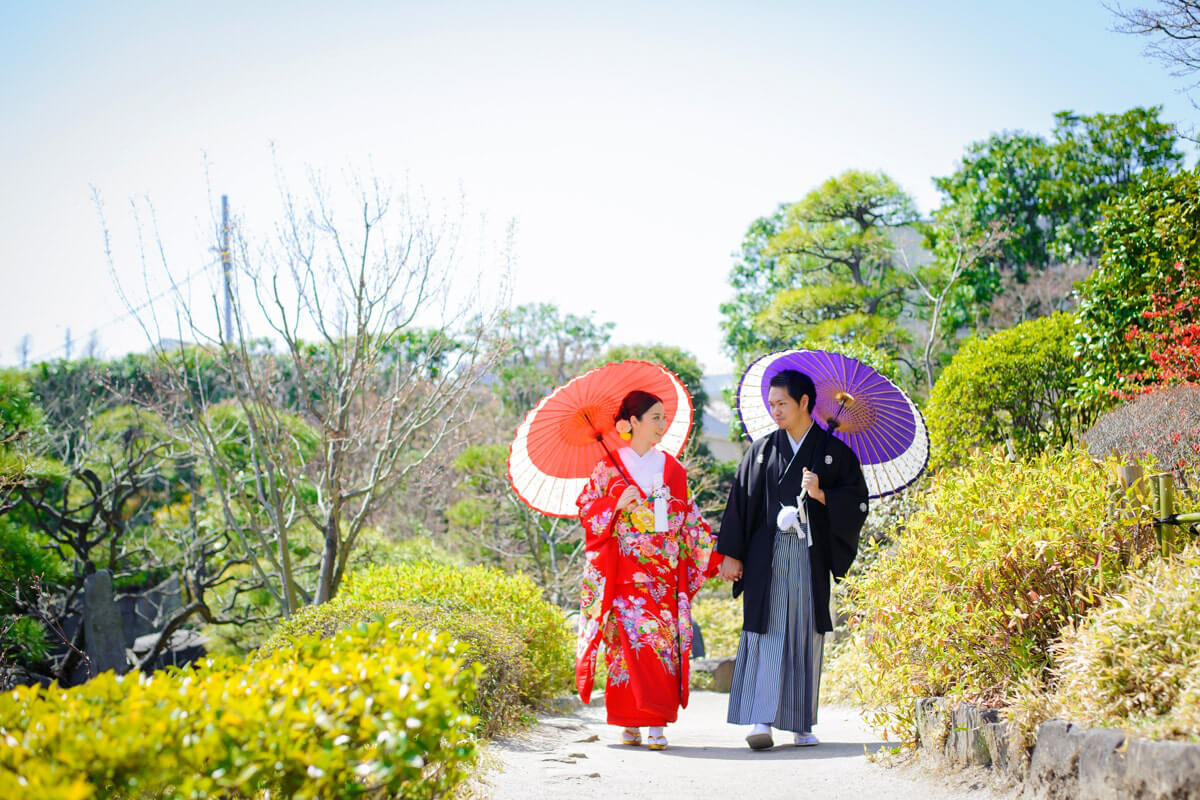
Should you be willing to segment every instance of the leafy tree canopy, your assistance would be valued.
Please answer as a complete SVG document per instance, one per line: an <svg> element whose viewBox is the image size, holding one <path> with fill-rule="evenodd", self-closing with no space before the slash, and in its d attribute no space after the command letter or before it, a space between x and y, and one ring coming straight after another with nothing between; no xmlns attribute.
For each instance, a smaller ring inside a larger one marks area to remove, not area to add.
<svg viewBox="0 0 1200 800"><path fill-rule="evenodd" d="M755 355L772 349L775 344L756 323L757 318L768 306L774 295L786 285L777 272L777 258L770 249L770 241L783 229L785 206L771 215L758 218L749 227L730 273L729 281L734 291L733 299L722 304L720 308L725 350L736 365L742 365Z"/></svg>
<svg viewBox="0 0 1200 800"><path fill-rule="evenodd" d="M562 312L552 303L521 305L505 313L501 318L502 334L507 345L499 367L498 395L507 410L518 415L526 413L552 389L575 375L584 364L595 358L608 343L614 323L597 323L592 318Z"/></svg>
<svg viewBox="0 0 1200 800"><path fill-rule="evenodd" d="M1020 281L1052 263L1096 259L1102 244L1093 229L1105 204L1122 194L1144 172L1157 169L1174 170L1183 162L1174 127L1160 120L1161 107L1135 108L1120 114L1081 115L1071 111L1058 112L1050 138L1019 132L997 134L970 145L955 173L934 180L949 205L962 206L978 226L985 227L995 221L1003 223L1010 236L998 254L979 261L964 284L972 290L957 307L956 323L966 322L973 304L985 304L1000 291L1003 274L1014 273Z"/></svg>
<svg viewBox="0 0 1200 800"><path fill-rule="evenodd" d="M1103 250L1098 267L1080 287L1079 327L1075 341L1076 351L1086 365L1085 374L1091 391L1105 393L1123 388L1121 376L1143 371L1150 367L1150 355L1143 341L1130 335L1135 326L1148 333L1167 333L1178 320L1170 315L1146 318L1157 296L1169 292L1172 281L1195 280L1200 274L1200 173L1194 170L1173 174L1160 170L1146 174L1124 195L1107 207L1105 215L1094 230Z"/></svg>
<svg viewBox="0 0 1200 800"><path fill-rule="evenodd" d="M757 221L748 235L743 259L733 272L741 300L728 305L727 346L749 356L743 348L749 343L763 350L779 346L803 346L807 341L860 342L895 353L909 336L898 322L907 278L896 266L896 248L891 230L917 221L915 202L889 177L881 173L848 171L825 182L797 203L785 207L778 216ZM749 338L739 330L740 318L754 308L753 324L761 333ZM752 301L745 295L759 288L766 294ZM750 269L771 270L771 275L751 276ZM764 249L756 249L763 236L772 230Z"/></svg>

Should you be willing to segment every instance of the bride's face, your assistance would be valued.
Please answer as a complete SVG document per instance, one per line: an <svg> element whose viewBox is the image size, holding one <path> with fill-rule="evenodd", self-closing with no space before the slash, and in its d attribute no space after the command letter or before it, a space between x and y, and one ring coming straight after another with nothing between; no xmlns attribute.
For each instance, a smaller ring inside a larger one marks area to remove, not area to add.
<svg viewBox="0 0 1200 800"><path fill-rule="evenodd" d="M632 443L644 444L648 446L654 445L660 442L667 429L667 422L663 403L654 403L640 418L635 416L630 419L632 430Z"/></svg>

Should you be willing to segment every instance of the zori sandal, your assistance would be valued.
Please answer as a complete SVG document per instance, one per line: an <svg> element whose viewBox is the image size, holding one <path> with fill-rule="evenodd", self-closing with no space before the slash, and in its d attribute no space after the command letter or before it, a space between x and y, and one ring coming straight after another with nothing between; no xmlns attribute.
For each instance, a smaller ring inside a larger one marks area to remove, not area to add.
<svg viewBox="0 0 1200 800"><path fill-rule="evenodd" d="M641 746L641 738L640 729L634 728L626 728L622 731L621 738L622 745L637 746Z"/></svg>

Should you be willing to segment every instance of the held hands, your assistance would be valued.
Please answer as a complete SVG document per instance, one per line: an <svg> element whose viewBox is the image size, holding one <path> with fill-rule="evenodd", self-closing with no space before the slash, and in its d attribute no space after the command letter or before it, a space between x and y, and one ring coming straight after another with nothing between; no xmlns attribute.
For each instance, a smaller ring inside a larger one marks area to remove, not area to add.
<svg viewBox="0 0 1200 800"><path fill-rule="evenodd" d="M741 580L743 572L743 566L741 561L735 558L729 556L725 556L719 566L719 575L721 579L733 581Z"/></svg>
<svg viewBox="0 0 1200 800"><path fill-rule="evenodd" d="M825 492L819 486L819 480L817 474L805 468L803 471L802 484L802 488L807 490L808 495L818 502L825 504Z"/></svg>

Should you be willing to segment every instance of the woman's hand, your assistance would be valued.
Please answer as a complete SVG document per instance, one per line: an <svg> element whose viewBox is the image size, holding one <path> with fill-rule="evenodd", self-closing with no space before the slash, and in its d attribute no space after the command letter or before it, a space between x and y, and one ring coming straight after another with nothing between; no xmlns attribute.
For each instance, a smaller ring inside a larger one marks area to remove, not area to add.
<svg viewBox="0 0 1200 800"><path fill-rule="evenodd" d="M619 512L636 503L640 498L640 492L636 486L627 486L617 500L616 507Z"/></svg>
<svg viewBox="0 0 1200 800"><path fill-rule="evenodd" d="M741 561L726 555L719 566L719 574L722 579L732 581L741 580L743 573L743 565Z"/></svg>

